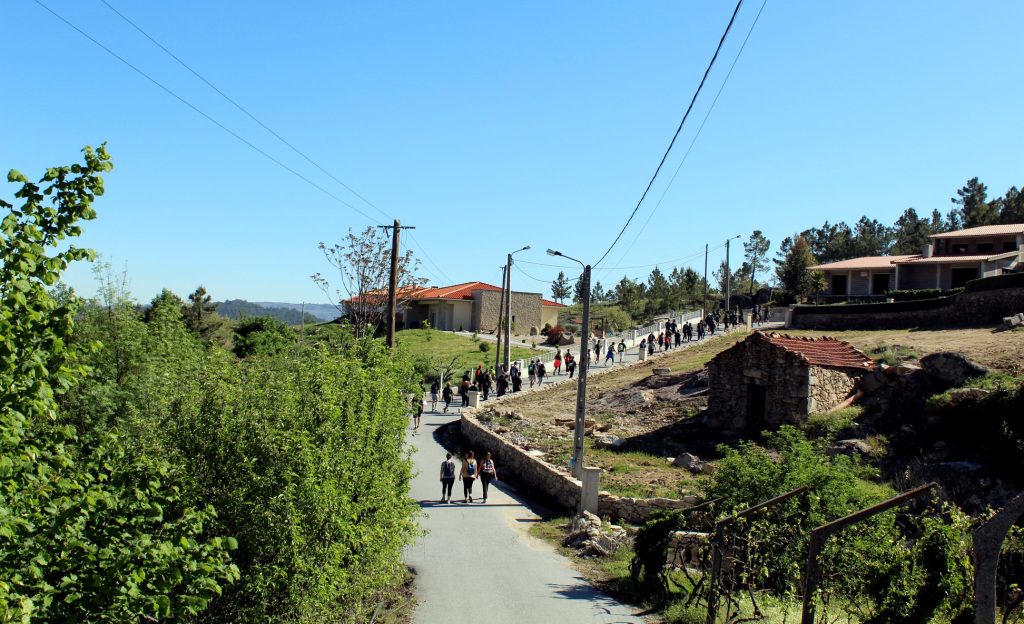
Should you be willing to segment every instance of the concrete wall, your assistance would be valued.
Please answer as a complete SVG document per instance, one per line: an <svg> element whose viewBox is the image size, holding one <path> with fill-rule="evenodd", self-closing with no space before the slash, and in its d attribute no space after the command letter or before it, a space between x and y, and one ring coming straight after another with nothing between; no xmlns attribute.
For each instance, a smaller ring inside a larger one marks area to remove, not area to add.
<svg viewBox="0 0 1024 624"><path fill-rule="evenodd" d="M558 313L560 308L546 306L542 306L540 327L543 328L545 324L549 324L553 327L558 324Z"/></svg>
<svg viewBox="0 0 1024 624"><path fill-rule="evenodd" d="M815 366L811 366L809 380L810 392L808 408L810 413L827 412L852 395L862 374L859 370L841 370Z"/></svg>
<svg viewBox="0 0 1024 624"><path fill-rule="evenodd" d="M541 295L534 293L512 292L510 313L516 326L515 333L528 334L531 327L541 328L541 307L542 300ZM491 331L497 327L502 300L501 291L478 290L473 293L474 300L473 313L473 326L478 331Z"/></svg>
<svg viewBox="0 0 1024 624"><path fill-rule="evenodd" d="M889 329L974 324L997 324L1005 317L1024 311L1024 288L1017 287L977 292L963 292L952 299L949 305L937 309L887 312L884 304L877 304L877 309L861 313L831 314L814 312L812 307L799 307L794 310L792 327L806 329Z"/></svg>
<svg viewBox="0 0 1024 624"><path fill-rule="evenodd" d="M469 301L458 301L453 303L452 310L452 329L457 331L461 330L468 331L473 331L477 328L473 324L473 302Z"/></svg>

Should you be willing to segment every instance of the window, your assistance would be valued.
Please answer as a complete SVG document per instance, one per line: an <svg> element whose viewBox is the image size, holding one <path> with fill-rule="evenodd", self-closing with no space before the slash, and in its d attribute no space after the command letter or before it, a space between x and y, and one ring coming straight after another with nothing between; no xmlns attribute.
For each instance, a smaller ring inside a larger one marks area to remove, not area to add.
<svg viewBox="0 0 1024 624"><path fill-rule="evenodd" d="M977 243L977 253L980 254L990 253L994 253L995 248L995 244L992 242L986 242L982 243Z"/></svg>
<svg viewBox="0 0 1024 624"><path fill-rule="evenodd" d="M951 245L951 253L955 255L964 254L968 254L968 244L964 243L957 243Z"/></svg>
<svg viewBox="0 0 1024 624"><path fill-rule="evenodd" d="M1017 245L1015 241L1005 241L1003 247L1003 252L1011 252L1017 250Z"/></svg>

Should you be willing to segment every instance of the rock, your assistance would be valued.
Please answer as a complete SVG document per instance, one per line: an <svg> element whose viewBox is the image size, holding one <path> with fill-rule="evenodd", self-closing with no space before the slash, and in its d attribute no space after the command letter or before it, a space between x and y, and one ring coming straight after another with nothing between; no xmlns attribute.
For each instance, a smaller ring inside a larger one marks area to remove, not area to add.
<svg viewBox="0 0 1024 624"><path fill-rule="evenodd" d="M830 456L835 456L840 454L849 455L858 455L862 457L870 456L871 452L874 450L872 446L864 440L858 439L848 439L844 440L839 440L829 447L827 451Z"/></svg>
<svg viewBox="0 0 1024 624"><path fill-rule="evenodd" d="M604 423L596 425L596 430L600 432L607 432L610 428L610 424Z"/></svg>
<svg viewBox="0 0 1024 624"><path fill-rule="evenodd" d="M604 434L602 435L596 435L594 442L594 447L604 449L619 449L625 444L625 440L613 434Z"/></svg>
<svg viewBox="0 0 1024 624"><path fill-rule="evenodd" d="M906 363L900 363L893 367L893 369L896 375L901 376L915 373L922 370L921 366L914 364L904 362Z"/></svg>
<svg viewBox="0 0 1024 624"><path fill-rule="evenodd" d="M861 388L867 393L873 393L889 384L884 373L876 369L875 371L864 375L861 379Z"/></svg>
<svg viewBox="0 0 1024 624"><path fill-rule="evenodd" d="M1008 329L1012 329L1024 326L1024 313L1019 313L1017 314L1003 318L1003 326Z"/></svg>
<svg viewBox="0 0 1024 624"><path fill-rule="evenodd" d="M954 405L965 400L969 400L978 401L986 398L992 393L988 390L970 387L968 388L958 388L950 391L950 401Z"/></svg>
<svg viewBox="0 0 1024 624"><path fill-rule="evenodd" d="M667 376L671 374L671 370L668 368L663 368L659 367L652 370L652 374L659 377L663 376Z"/></svg>
<svg viewBox="0 0 1024 624"><path fill-rule="evenodd" d="M713 462L701 461L696 468L696 472L703 474L713 474L717 471L717 467Z"/></svg>
<svg viewBox="0 0 1024 624"><path fill-rule="evenodd" d="M673 465L684 468L693 469L698 466L701 462L700 458L690 453L683 453L675 458L673 461Z"/></svg>
<svg viewBox="0 0 1024 624"><path fill-rule="evenodd" d="M958 386L970 379L986 375L990 372L988 368L970 360L961 354L954 352L938 352L924 356L921 360L921 365L923 369L929 376L938 381L949 386Z"/></svg>

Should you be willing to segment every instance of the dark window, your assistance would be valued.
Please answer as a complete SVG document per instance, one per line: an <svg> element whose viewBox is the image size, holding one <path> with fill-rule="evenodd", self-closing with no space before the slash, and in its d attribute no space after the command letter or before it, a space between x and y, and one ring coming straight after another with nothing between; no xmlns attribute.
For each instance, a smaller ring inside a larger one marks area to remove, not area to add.
<svg viewBox="0 0 1024 624"><path fill-rule="evenodd" d="M1003 247L1003 252L1011 252L1017 250L1017 245L1015 241L1005 241Z"/></svg>
<svg viewBox="0 0 1024 624"><path fill-rule="evenodd" d="M847 291L848 275L832 275L832 282L831 295L836 296L843 296L847 295Z"/></svg>
<svg viewBox="0 0 1024 624"><path fill-rule="evenodd" d="M888 273L880 273L872 275L872 290L871 294L876 295L882 295L889 290L890 276Z"/></svg>
<svg viewBox="0 0 1024 624"><path fill-rule="evenodd" d="M951 245L951 254L968 254L968 245L965 243L959 243Z"/></svg>
<svg viewBox="0 0 1024 624"><path fill-rule="evenodd" d="M953 268L951 272L952 279L951 288L957 288L964 287L968 281L973 280L978 278L978 268Z"/></svg>
<svg viewBox="0 0 1024 624"><path fill-rule="evenodd" d="M977 243L977 254L993 253L995 249L995 244L992 242L988 242L984 243Z"/></svg>

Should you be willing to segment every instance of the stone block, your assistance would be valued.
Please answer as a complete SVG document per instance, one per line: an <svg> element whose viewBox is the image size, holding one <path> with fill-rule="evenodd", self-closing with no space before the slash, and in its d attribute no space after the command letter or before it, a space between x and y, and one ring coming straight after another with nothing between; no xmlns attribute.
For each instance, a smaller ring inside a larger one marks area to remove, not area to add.
<svg viewBox="0 0 1024 624"><path fill-rule="evenodd" d="M990 372L988 368L970 360L960 353L952 352L938 352L924 356L921 360L921 365L924 371L932 378L944 384L951 386L959 386L969 379L984 376Z"/></svg>

